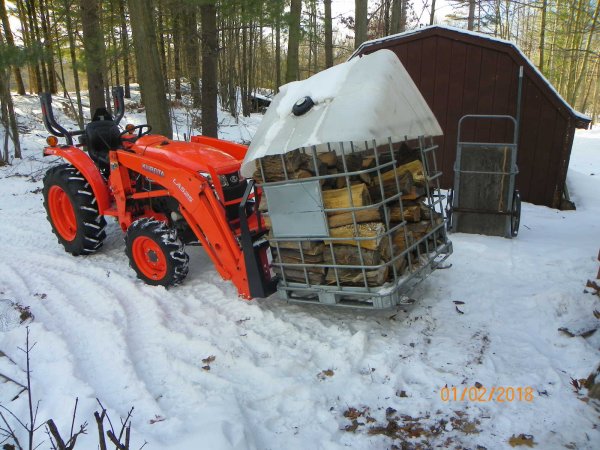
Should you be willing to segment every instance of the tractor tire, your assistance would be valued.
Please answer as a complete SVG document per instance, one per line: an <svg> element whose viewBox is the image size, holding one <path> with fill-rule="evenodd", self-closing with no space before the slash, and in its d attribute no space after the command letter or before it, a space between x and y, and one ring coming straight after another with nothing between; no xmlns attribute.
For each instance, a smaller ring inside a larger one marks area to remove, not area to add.
<svg viewBox="0 0 600 450"><path fill-rule="evenodd" d="M177 236L175 230L171 229L163 222L150 218L143 218L136 221L129 227L125 238L126 244L126 253L130 261L130 265L135 271L139 278L150 285L175 286L184 280L188 273L188 266L189 258L181 241Z"/></svg>
<svg viewBox="0 0 600 450"><path fill-rule="evenodd" d="M68 164L63 164L49 169L44 176L43 183L44 206L46 210L48 219L56 236L67 252L75 256L92 254L100 249L106 236L105 231L106 222L103 216L99 215L97 202L89 183L76 168Z"/></svg>

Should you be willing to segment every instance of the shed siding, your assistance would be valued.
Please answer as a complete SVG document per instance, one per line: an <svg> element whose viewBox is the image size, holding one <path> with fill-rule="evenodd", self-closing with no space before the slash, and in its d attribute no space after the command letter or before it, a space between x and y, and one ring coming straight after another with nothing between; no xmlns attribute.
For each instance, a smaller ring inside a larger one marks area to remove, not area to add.
<svg viewBox="0 0 600 450"><path fill-rule="evenodd" d="M575 122L565 107L560 105L552 92L511 46L445 29L434 29L421 32L365 47L360 53L366 54L384 48L394 51L409 73L438 120L444 132L443 136L435 139L439 145L438 164L444 173L441 182L444 187L452 187L454 174L453 169L456 153L458 119L467 114L499 114L517 116L518 66L523 65L524 69L518 161L519 172L516 185L525 201L557 208L560 204L574 131ZM492 142L512 142L513 128L511 124L478 120L464 123L462 139L467 141Z"/></svg>

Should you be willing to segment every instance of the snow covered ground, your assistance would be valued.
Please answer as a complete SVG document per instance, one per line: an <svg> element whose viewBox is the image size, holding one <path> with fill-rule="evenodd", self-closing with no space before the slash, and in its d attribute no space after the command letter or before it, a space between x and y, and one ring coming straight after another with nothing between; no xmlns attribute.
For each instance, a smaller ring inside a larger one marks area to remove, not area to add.
<svg viewBox="0 0 600 450"><path fill-rule="evenodd" d="M97 449L94 417L98 398L108 410L116 426L133 405L132 448L183 450L208 449L265 449L508 448L512 436L531 435L538 448L600 449L600 406L587 399L585 388L577 394L571 380L586 378L600 363L600 333L584 333L599 326L592 312L600 309L600 298L584 292L586 280L595 276L600 235L600 130L577 133L569 174L569 188L578 210L559 211L524 203L520 234L515 240L454 233L454 253L449 260L453 267L437 271L411 294L418 302L408 311L367 312L289 305L275 298L246 302L238 299L233 284L222 281L201 249L191 248L190 274L183 285L169 290L143 285L128 266L121 230L110 222L103 251L93 256L76 258L66 254L53 235L42 205L41 176L52 160L40 157L46 133L41 124L37 96L15 97L23 130L24 159L0 170L0 297L28 308L35 318L27 322L35 345L31 357L34 400L40 400L38 424L52 417L63 434L69 434L73 401L79 397L77 423L88 421L88 434L80 438L77 449ZM0 306L0 376L25 384L25 328L7 301ZM232 118L222 114L224 138L248 141L261 117L251 117L238 126ZM20 388L9 380L0 389L2 404L20 417L27 417L26 394L10 401ZM483 401L453 400L453 386L459 398L466 387L487 388ZM43 428L35 435L42 448L51 448ZM563 328L589 337L571 337L557 329ZM143 116L129 114L125 121L143 122ZM509 390L515 394L513 401L506 401ZM505 395L498 399L499 387L505 388ZM442 401L442 392L450 395L450 401ZM526 392L532 392L532 401L525 401ZM494 386L494 401L487 401Z"/></svg>

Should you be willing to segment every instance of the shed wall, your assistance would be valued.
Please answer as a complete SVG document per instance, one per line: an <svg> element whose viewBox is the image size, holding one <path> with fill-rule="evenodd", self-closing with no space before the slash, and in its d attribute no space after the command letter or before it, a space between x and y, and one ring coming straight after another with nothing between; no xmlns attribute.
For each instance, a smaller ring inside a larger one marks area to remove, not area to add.
<svg viewBox="0 0 600 450"><path fill-rule="evenodd" d="M534 78L538 76L513 48L507 45L468 35L457 38L450 33L431 33L423 32L394 40L373 44L360 51L365 54L384 48L395 52L411 76L438 120L444 132L444 136L435 138L440 147L438 163L443 171L442 186L449 188L453 183L458 121L465 114L502 114L516 116L519 67L523 64L524 68L518 160L519 173L516 184L524 200L533 203L558 208L562 196L575 125L566 109L562 108L548 94L550 90ZM511 124L480 120L464 124L462 140L484 142L511 142L513 132Z"/></svg>

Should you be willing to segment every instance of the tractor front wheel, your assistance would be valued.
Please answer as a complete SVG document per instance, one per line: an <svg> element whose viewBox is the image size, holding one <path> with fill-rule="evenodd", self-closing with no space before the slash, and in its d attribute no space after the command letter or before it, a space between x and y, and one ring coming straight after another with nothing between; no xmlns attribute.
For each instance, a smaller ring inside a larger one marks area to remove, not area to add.
<svg viewBox="0 0 600 450"><path fill-rule="evenodd" d="M43 182L44 205L54 233L67 252L76 256L94 253L101 247L106 236L104 229L106 225L105 219L99 214L97 203L90 185L76 168L68 164L64 164L50 168L46 173Z"/></svg>
<svg viewBox="0 0 600 450"><path fill-rule="evenodd" d="M138 277L148 284L153 285L172 286L180 283L187 276L189 256L185 253L183 244L177 237L175 231L171 229L163 222L149 218L143 218L136 221L128 228L126 236L126 252L130 262L130 266L134 269Z"/></svg>

